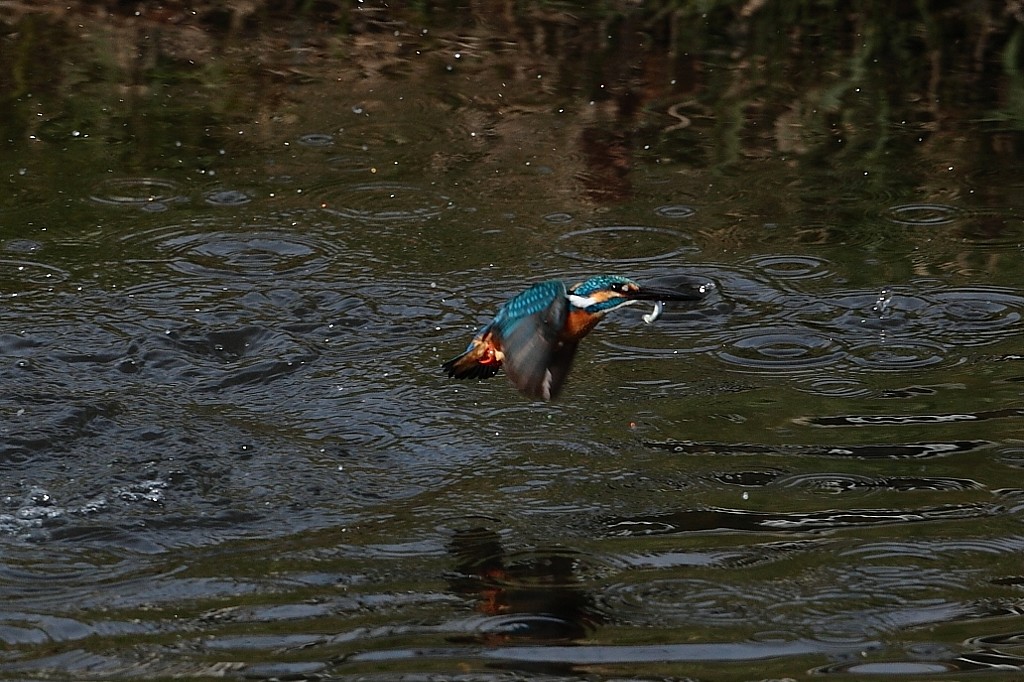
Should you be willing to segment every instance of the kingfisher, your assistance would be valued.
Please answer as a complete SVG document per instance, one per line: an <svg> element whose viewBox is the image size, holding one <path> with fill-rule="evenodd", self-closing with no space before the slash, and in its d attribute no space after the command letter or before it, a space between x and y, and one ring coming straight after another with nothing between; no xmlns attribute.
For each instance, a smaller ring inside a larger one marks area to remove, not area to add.
<svg viewBox="0 0 1024 682"><path fill-rule="evenodd" d="M611 311L645 301L655 302L653 312L643 317L649 324L661 315L664 301L698 300L701 294L653 287L643 287L630 278L614 275L597 275L568 288L562 281L552 280L537 284L507 301L499 310L494 319L479 330L464 352L441 365L449 377L482 379L492 377L503 367L512 384L530 399L550 401L558 396L567 378L579 343Z"/></svg>

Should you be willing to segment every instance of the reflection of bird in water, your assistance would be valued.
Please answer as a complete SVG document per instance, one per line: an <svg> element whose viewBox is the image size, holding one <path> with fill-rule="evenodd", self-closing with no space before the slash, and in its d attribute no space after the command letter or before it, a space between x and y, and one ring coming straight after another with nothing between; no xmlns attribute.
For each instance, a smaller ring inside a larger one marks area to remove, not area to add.
<svg viewBox="0 0 1024 682"><path fill-rule="evenodd" d="M456 532L448 547L456 562L456 574L448 579L453 592L474 598L479 611L496 619L477 634L451 639L478 643L499 644L513 640L523 641L566 642L583 638L601 621L590 596L581 589L574 574L577 558L567 554L532 554L522 560L507 559L499 535L483 527Z"/></svg>
<svg viewBox="0 0 1024 682"><path fill-rule="evenodd" d="M566 380L579 342L611 311L643 301L656 302L654 312L643 319L651 323L661 314L661 301L699 300L700 294L641 286L632 280L621 276L599 275L590 278L568 289L558 280L540 283L512 298L502 306L495 318L478 332L463 353L443 364L448 376L459 378L485 378L493 376L503 366L514 387L530 398L548 400L557 397Z"/></svg>

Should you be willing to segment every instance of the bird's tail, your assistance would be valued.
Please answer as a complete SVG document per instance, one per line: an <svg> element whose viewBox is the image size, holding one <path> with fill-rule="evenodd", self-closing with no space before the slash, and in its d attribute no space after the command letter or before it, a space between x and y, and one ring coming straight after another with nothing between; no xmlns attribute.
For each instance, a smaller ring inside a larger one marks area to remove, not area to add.
<svg viewBox="0 0 1024 682"><path fill-rule="evenodd" d="M465 351L442 365L448 376L460 379L470 378L477 379L489 378L497 373L502 363L503 355L490 343L477 337L473 339Z"/></svg>

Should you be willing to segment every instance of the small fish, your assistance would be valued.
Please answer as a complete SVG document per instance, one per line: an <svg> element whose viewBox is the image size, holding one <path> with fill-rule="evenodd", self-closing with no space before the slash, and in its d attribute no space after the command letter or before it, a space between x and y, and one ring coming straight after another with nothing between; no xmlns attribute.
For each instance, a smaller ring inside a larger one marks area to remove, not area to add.
<svg viewBox="0 0 1024 682"><path fill-rule="evenodd" d="M651 324L661 317L664 309L663 301L658 300L654 302L653 310L649 313L642 316L643 321L648 324Z"/></svg>

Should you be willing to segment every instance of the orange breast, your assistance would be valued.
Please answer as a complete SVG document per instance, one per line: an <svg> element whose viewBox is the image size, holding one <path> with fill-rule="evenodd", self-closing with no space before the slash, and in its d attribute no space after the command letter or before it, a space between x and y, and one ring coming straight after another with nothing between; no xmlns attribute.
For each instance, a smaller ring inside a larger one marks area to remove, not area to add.
<svg viewBox="0 0 1024 682"><path fill-rule="evenodd" d="M565 329L561 336L567 340L578 340L587 334L597 325L602 316L592 314L579 310L574 310L569 313Z"/></svg>

